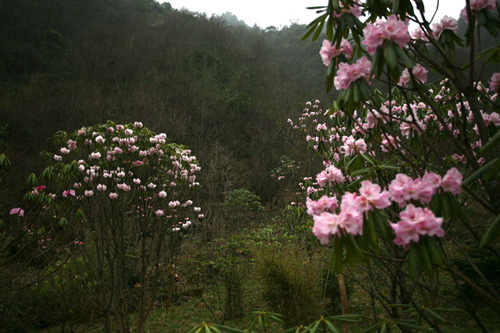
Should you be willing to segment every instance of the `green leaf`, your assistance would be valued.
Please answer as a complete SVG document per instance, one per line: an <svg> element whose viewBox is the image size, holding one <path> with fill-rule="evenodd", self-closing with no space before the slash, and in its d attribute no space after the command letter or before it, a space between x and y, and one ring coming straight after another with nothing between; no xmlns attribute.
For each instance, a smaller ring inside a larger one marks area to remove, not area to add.
<svg viewBox="0 0 500 333"><path fill-rule="evenodd" d="M444 318L433 311L429 308L425 308L424 311L436 320L442 323L446 323L447 322Z"/></svg>
<svg viewBox="0 0 500 333"><path fill-rule="evenodd" d="M380 327L385 323L383 322L378 322L362 332L363 333L373 333L378 331Z"/></svg>
<svg viewBox="0 0 500 333"><path fill-rule="evenodd" d="M1 154L0 157L0 168L6 170L10 169L11 167L11 163L9 159L7 158L5 154Z"/></svg>
<svg viewBox="0 0 500 333"><path fill-rule="evenodd" d="M50 166L46 168L45 168L42 173L40 177L42 179L46 180L50 180L52 179L54 174L53 168L54 167Z"/></svg>
<svg viewBox="0 0 500 333"><path fill-rule="evenodd" d="M417 279L420 274L422 270L420 262L419 253L418 249L415 243L411 243L410 247L409 258L409 274L412 279Z"/></svg>
<svg viewBox="0 0 500 333"><path fill-rule="evenodd" d="M390 42L386 42L384 46L384 56L390 70L393 71L398 70L398 68L396 56L393 44Z"/></svg>
<svg viewBox="0 0 500 333"><path fill-rule="evenodd" d="M399 4L400 4L399 0L393 0L392 5L392 12L397 13L398 13L399 9Z"/></svg>
<svg viewBox="0 0 500 333"><path fill-rule="evenodd" d="M327 22L327 26L326 31L328 41L333 39L333 25L334 27L333 21L333 17L331 16L329 16Z"/></svg>
<svg viewBox="0 0 500 333"><path fill-rule="evenodd" d="M441 267L443 266L442 260L441 257L441 252L438 247L434 238L428 237L424 241L431 259L432 263Z"/></svg>
<svg viewBox="0 0 500 333"><path fill-rule="evenodd" d="M369 246L371 249L376 250L378 242L378 240L376 232L375 221L373 217L373 213L371 212L370 212L367 219L363 225L363 237L364 237L368 240Z"/></svg>
<svg viewBox="0 0 500 333"><path fill-rule="evenodd" d="M500 161L500 157L497 157L483 166L477 170L466 179L462 182L462 186L466 186L479 178L498 162Z"/></svg>
<svg viewBox="0 0 500 333"><path fill-rule="evenodd" d="M406 327L413 328L419 330L425 330L425 327L419 326L413 322L403 321L405 320L399 320L395 319L394 322L404 326Z"/></svg>
<svg viewBox="0 0 500 333"><path fill-rule="evenodd" d="M319 320L313 323L307 328L308 332L312 333L316 333L318 330L319 328L320 322Z"/></svg>
<svg viewBox="0 0 500 333"><path fill-rule="evenodd" d="M425 243L425 241L422 241L417 244L419 252L420 252L420 256L422 260L422 262L426 270L432 270L432 262L426 246Z"/></svg>
<svg viewBox="0 0 500 333"><path fill-rule="evenodd" d="M323 27L325 23L325 20L323 19L316 30L312 38L312 41L315 41L319 36L322 31Z"/></svg>
<svg viewBox="0 0 500 333"><path fill-rule="evenodd" d="M38 182L36 175L33 173L31 173L28 177L26 183L27 187L31 188L36 186Z"/></svg>
<svg viewBox="0 0 500 333"><path fill-rule="evenodd" d="M353 94L353 98L355 102L359 102L360 100L360 94L359 87L357 82L355 82L352 84Z"/></svg>
<svg viewBox="0 0 500 333"><path fill-rule="evenodd" d="M333 325L330 321L324 320L324 324L325 323L327 327L329 332L335 333L339 333L338 329Z"/></svg>
<svg viewBox="0 0 500 333"><path fill-rule="evenodd" d="M496 242L500 239L500 215L498 215L493 221L488 230L483 236L482 241L481 239L480 247L482 248L486 246L489 246Z"/></svg>
<svg viewBox="0 0 500 333"><path fill-rule="evenodd" d="M496 147L500 145L500 132L499 130L496 134L491 137L483 147L479 150L480 154L484 156L487 153Z"/></svg>
<svg viewBox="0 0 500 333"><path fill-rule="evenodd" d="M403 49L404 48L402 48L398 46L394 46L394 48L398 57L403 63L408 70L409 70L413 69L414 65Z"/></svg>
<svg viewBox="0 0 500 333"><path fill-rule="evenodd" d="M62 217L58 222L58 226L61 227L63 227L68 224L68 222L66 218L64 217Z"/></svg>
<svg viewBox="0 0 500 333"><path fill-rule="evenodd" d="M317 26L317 23L315 24L310 28L309 29L306 33L301 39L303 41L307 39L315 30Z"/></svg>
<svg viewBox="0 0 500 333"><path fill-rule="evenodd" d="M362 260L366 258L365 257L362 252L356 240L352 235L349 235L347 236L352 246L352 248L357 257L358 258Z"/></svg>

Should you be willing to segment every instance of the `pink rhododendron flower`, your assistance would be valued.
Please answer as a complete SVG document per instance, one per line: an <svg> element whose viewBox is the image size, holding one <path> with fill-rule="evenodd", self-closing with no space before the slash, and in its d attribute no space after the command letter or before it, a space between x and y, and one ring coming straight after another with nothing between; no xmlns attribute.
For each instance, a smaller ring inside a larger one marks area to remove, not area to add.
<svg viewBox="0 0 500 333"><path fill-rule="evenodd" d="M96 188L97 188L97 190L102 192L106 191L107 187L107 186L102 184L98 184Z"/></svg>
<svg viewBox="0 0 500 333"><path fill-rule="evenodd" d="M343 54L350 58L353 52L352 48L350 44L346 39L342 39L338 49L330 41L325 39L323 41L321 49L319 53L320 53L324 66L329 66L333 58Z"/></svg>
<svg viewBox="0 0 500 333"><path fill-rule="evenodd" d="M94 195L94 192L91 190L86 190L85 189L84 194L86 197L90 197Z"/></svg>
<svg viewBox="0 0 500 333"><path fill-rule="evenodd" d="M427 78L428 70L419 64L416 64L412 70L412 73L415 75L416 79L422 83L423 83L427 82Z"/></svg>
<svg viewBox="0 0 500 333"><path fill-rule="evenodd" d="M470 3L471 11L476 12L485 9L492 11L496 11L496 0L471 0ZM467 7L464 7L461 12L461 16L464 20L464 21L468 23L468 20Z"/></svg>
<svg viewBox="0 0 500 333"><path fill-rule="evenodd" d="M312 229L313 234L320 240L321 244L325 245L329 243L330 236L336 234L338 230L340 219L338 215L326 212L324 212L320 215L316 215L313 217L314 221L314 225Z"/></svg>
<svg viewBox="0 0 500 333"><path fill-rule="evenodd" d="M109 192L109 198L112 200L117 199L119 197L118 193L111 192L110 194Z"/></svg>
<svg viewBox="0 0 500 333"><path fill-rule="evenodd" d="M499 90L500 86L500 72L497 72L492 75L489 82L490 88L491 91L496 92Z"/></svg>
<svg viewBox="0 0 500 333"><path fill-rule="evenodd" d="M143 127L143 123L141 122L134 122L134 127L137 128L141 128Z"/></svg>
<svg viewBox="0 0 500 333"><path fill-rule="evenodd" d="M75 196L76 194L74 190L65 190L64 192L63 190L62 196L65 197L71 196Z"/></svg>
<svg viewBox="0 0 500 333"><path fill-rule="evenodd" d="M77 145L77 142L71 139L69 140L68 140L67 144L68 148L74 150L72 149L76 149Z"/></svg>
<svg viewBox="0 0 500 333"><path fill-rule="evenodd" d="M89 159L97 159L101 158L101 156L100 152L92 152L89 157L91 158Z"/></svg>
<svg viewBox="0 0 500 333"><path fill-rule="evenodd" d="M340 0L339 4L341 8L341 13L333 12L334 17L339 18L345 13L349 13L356 17L360 17L362 13L362 9L359 5L361 1L359 0L354 0L354 6L352 6L344 7L344 5Z"/></svg>
<svg viewBox="0 0 500 333"><path fill-rule="evenodd" d="M165 198L167 195L166 191L160 191L158 194L159 198Z"/></svg>
<svg viewBox="0 0 500 333"><path fill-rule="evenodd" d="M428 72L424 67L419 64L416 64L412 70L412 72L418 82L423 83L427 82L427 76ZM410 80L411 82L411 77L407 68L406 67L403 71L401 76L398 85L405 87L405 88L408 87Z"/></svg>
<svg viewBox="0 0 500 333"><path fill-rule="evenodd" d="M155 213L156 216L160 217L164 215L164 211L162 210L157 210Z"/></svg>
<svg viewBox="0 0 500 333"><path fill-rule="evenodd" d="M461 184L463 179L463 175L455 168L451 168L453 169L448 170L444 177L443 177L442 181L440 185L444 192L450 192L455 195L459 194L461 190L460 187Z"/></svg>
<svg viewBox="0 0 500 333"><path fill-rule="evenodd" d="M390 199L390 195L388 191L381 191L380 185L374 184L367 180L361 182L361 187L359 191L360 193L359 200L361 211L369 211L374 207L378 209L383 209L391 205Z"/></svg>
<svg viewBox="0 0 500 333"><path fill-rule="evenodd" d="M336 197L329 197L325 195L318 200L316 202L308 197L306 199L306 205L308 209L307 212L308 214L313 216L315 215L319 215L323 212L325 211L329 211L333 213L338 206Z"/></svg>
<svg viewBox="0 0 500 333"><path fill-rule="evenodd" d="M373 55L376 51L384 42L387 39L391 40L401 47L404 47L410 41L410 37L408 33L408 22L400 21L396 15L391 15L387 21L377 20L376 24L367 24L363 31L365 39L362 43L366 46L366 50L369 54Z"/></svg>
<svg viewBox="0 0 500 333"><path fill-rule="evenodd" d="M342 201L340 207L341 211L339 215L339 226L346 232L351 235L361 235L363 231L363 216L361 208L361 198L355 193L346 192L342 197Z"/></svg>
<svg viewBox="0 0 500 333"><path fill-rule="evenodd" d="M428 41L428 39L423 30L419 27L414 30L414 31L410 33L411 38L418 40Z"/></svg>
<svg viewBox="0 0 500 333"><path fill-rule="evenodd" d="M499 114L496 112L492 112L490 115L489 120L490 125L492 123L497 127L499 127L500 125L500 114Z"/></svg>
<svg viewBox="0 0 500 333"><path fill-rule="evenodd" d="M456 33L458 28L458 22L453 18L448 16L444 16L439 23L435 23L432 25L433 33L436 38L440 38L439 37L442 31L447 30L445 29L451 30Z"/></svg>
<svg viewBox="0 0 500 333"><path fill-rule="evenodd" d="M337 75L334 80L334 84L337 90L347 89L351 83L356 81L361 78L363 78L369 81L369 76L371 67L371 63L366 57L362 57L353 64L341 63L338 65Z"/></svg>
<svg viewBox="0 0 500 333"><path fill-rule="evenodd" d="M396 202L402 208L408 201L413 200L418 200L420 190L417 183L416 185L412 178L404 174L397 174L395 179L390 183L389 188L389 192L391 196L392 201Z"/></svg>
<svg viewBox="0 0 500 333"><path fill-rule="evenodd" d="M330 186L331 186L335 183L341 183L345 181L345 177L343 175L341 170L332 165L331 165L327 167L327 168L316 175L316 180L321 187L325 187L326 183Z"/></svg>
<svg viewBox="0 0 500 333"><path fill-rule="evenodd" d="M24 216L24 210L19 207L15 208L12 208L9 213L11 215L16 215L20 217Z"/></svg>
<svg viewBox="0 0 500 333"><path fill-rule="evenodd" d="M62 161L62 156L54 154L53 158L54 158L55 161Z"/></svg>
<svg viewBox="0 0 500 333"><path fill-rule="evenodd" d="M123 184L119 184L118 183L117 188L123 190L125 192L127 192L131 190L131 187L125 183L121 183Z"/></svg>
<svg viewBox="0 0 500 333"><path fill-rule="evenodd" d="M357 140L352 136L343 136L342 139L343 144L340 148L340 151L346 155L347 156L349 156L357 154L362 154L366 153L367 149L367 146L364 140L365 139L357 139Z"/></svg>
<svg viewBox="0 0 500 333"><path fill-rule="evenodd" d="M406 209L400 213L401 220L395 224L390 225L394 229L396 236L394 243L403 246L408 249L411 241L418 242L420 236L437 236L441 237L444 236L444 231L441 227L443 219L435 217L435 215L431 211L426 208L415 207L415 206L411 204L406 207Z"/></svg>

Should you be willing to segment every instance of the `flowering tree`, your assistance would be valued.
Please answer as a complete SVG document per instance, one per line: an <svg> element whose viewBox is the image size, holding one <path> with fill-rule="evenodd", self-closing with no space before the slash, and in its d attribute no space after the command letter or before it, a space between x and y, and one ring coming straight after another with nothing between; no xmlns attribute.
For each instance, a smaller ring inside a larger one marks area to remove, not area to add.
<svg viewBox="0 0 500 333"><path fill-rule="evenodd" d="M106 330L130 332L129 305L137 309L139 321L137 332L145 331L145 321L153 304L154 299L169 277L179 243L185 233L201 215L201 208L194 205L191 195L192 190L197 187L196 174L200 169L195 156L185 147L168 142L165 133L155 134L138 122L122 126L109 122L102 125L82 128L69 135L64 132L56 133L55 142L62 146L56 154L45 153L54 162L44 170L39 178L39 184L26 197L28 202L36 202L42 199L44 209L57 219L65 244L72 243L71 252L75 255L83 258L85 270L90 277L87 285L95 294L94 302L102 315Z"/></svg>
<svg viewBox="0 0 500 333"><path fill-rule="evenodd" d="M451 301L439 288L441 274L448 281L468 285L491 310L500 313L500 297L498 289L464 249L471 244L484 254L500 258L495 241L500 237L499 155L500 127L497 98L500 73L494 73L488 87L476 81L476 49L480 33L485 30L496 36L500 27L496 1L467 1L461 15L468 23L464 38L457 35L458 22L446 16L438 23L430 24L426 17L424 4L422 0L375 1L331 0L326 7L313 7L321 15L309 24L305 38L317 39L325 27L327 37L319 51L327 70L326 83L328 91L333 87L341 93L329 110L321 110L318 102L308 103L297 123L288 121L296 130L305 131L309 147L323 157L325 170L316 175L315 180L305 179L302 187L307 194L307 208L314 221L313 232L322 244L333 243L334 268L340 273L345 263L374 262L379 269L371 274L369 286L364 286L403 331L408 328L401 319L400 307L409 308L437 331L440 318L431 308L443 305L458 307L468 312L483 331L484 326L471 302L459 303ZM466 46L470 53L470 62L464 67L455 66L453 57L456 46ZM385 274L390 297L376 287L374 274ZM477 275L472 278L454 264L458 254ZM438 73L443 78L435 84L427 84L428 69ZM375 79L387 86L387 94L375 89L371 85ZM488 53L490 62L498 59L498 44ZM472 213L486 216L482 221L471 220ZM411 34L408 30L410 21L418 27ZM387 324L380 322L373 327L374 331Z"/></svg>

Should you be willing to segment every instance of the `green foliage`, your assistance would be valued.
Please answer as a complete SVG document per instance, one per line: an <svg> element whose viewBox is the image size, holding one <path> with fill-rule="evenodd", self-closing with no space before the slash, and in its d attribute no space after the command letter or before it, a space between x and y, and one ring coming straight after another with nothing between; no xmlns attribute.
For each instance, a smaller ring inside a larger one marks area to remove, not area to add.
<svg viewBox="0 0 500 333"><path fill-rule="evenodd" d="M228 332L243 333L243 331L237 329L222 325L214 324L208 324L204 322L199 326L195 327L191 329L188 333L221 333L221 329L224 332Z"/></svg>
<svg viewBox="0 0 500 333"><path fill-rule="evenodd" d="M250 191L245 189L240 189L231 191L226 194L223 206L227 209L231 211L238 212L253 212L260 211L264 210L259 197Z"/></svg>
<svg viewBox="0 0 500 333"><path fill-rule="evenodd" d="M263 311L254 311L250 313L249 318L252 321L248 329L248 330L252 331L256 328L258 331L267 332L271 329L273 323L284 324L282 319L283 315L276 313L269 312Z"/></svg>
<svg viewBox="0 0 500 333"><path fill-rule="evenodd" d="M307 323L320 315L323 309L323 305L321 301L321 286L316 282L320 280L321 269L298 249L291 244L280 249L276 247L263 248L257 251L256 256L256 263L261 282L264 290L264 298L269 306L272 310L283 314L285 323L290 325Z"/></svg>

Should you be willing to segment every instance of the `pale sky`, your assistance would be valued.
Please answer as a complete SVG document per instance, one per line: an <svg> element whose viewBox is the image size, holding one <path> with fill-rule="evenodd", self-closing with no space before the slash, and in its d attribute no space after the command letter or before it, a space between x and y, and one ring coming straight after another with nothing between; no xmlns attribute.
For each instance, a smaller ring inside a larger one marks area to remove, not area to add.
<svg viewBox="0 0 500 333"><path fill-rule="evenodd" d="M173 8L179 9L184 8L194 12L205 12L209 17L213 14L222 14L226 12L231 12L241 20L245 21L247 25L252 26L255 24L263 28L273 25L277 27L288 25L293 21L303 24L307 24L314 19L317 15L314 10L308 10L304 7L315 6L323 6L327 4L327 0L219 0L158 0L161 2L170 2ZM438 20L445 15L458 18L460 10L465 6L465 0L439 0L440 7L435 19ZM434 12L437 0L424 0L424 4L426 8L426 14L430 18Z"/></svg>

